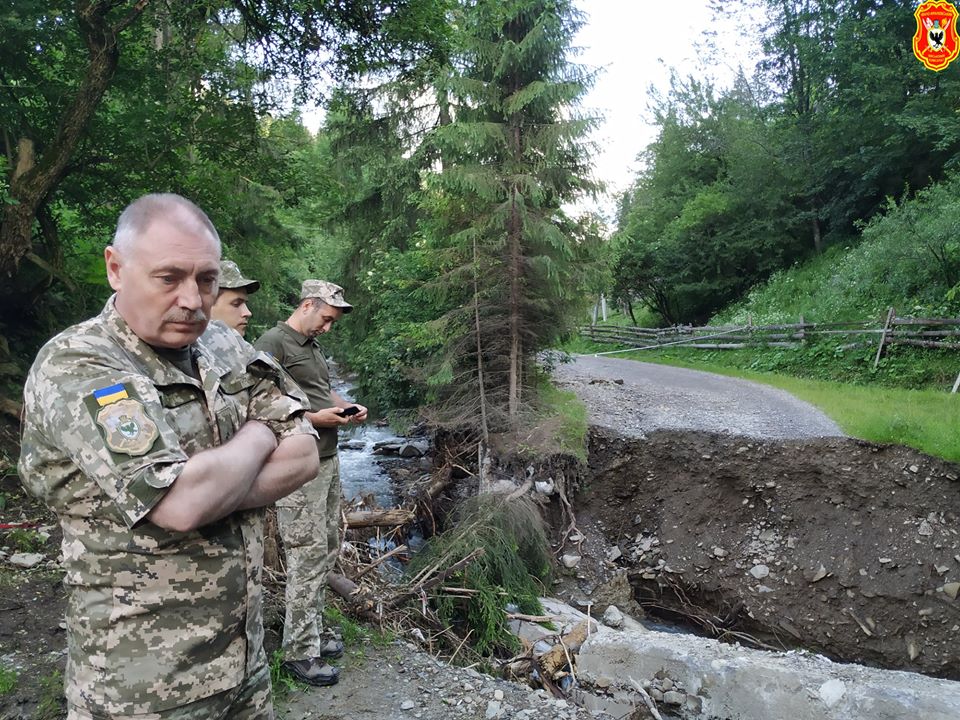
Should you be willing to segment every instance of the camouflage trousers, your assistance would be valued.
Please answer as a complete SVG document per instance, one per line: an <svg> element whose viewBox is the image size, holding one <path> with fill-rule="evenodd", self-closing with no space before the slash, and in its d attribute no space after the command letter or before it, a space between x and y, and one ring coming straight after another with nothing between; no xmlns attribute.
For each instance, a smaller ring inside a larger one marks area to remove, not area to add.
<svg viewBox="0 0 960 720"><path fill-rule="evenodd" d="M240 686L182 706L154 713L132 714L109 714L93 712L73 705L68 705L67 720L275 720L272 702L272 694L269 665L263 664L252 674L248 676Z"/></svg>
<svg viewBox="0 0 960 720"><path fill-rule="evenodd" d="M338 457L321 458L317 477L277 503L277 519L286 554L286 606L282 648L284 660L289 661L318 657L326 640L323 636L323 613L327 575L335 564L340 545L340 504L341 488Z"/></svg>

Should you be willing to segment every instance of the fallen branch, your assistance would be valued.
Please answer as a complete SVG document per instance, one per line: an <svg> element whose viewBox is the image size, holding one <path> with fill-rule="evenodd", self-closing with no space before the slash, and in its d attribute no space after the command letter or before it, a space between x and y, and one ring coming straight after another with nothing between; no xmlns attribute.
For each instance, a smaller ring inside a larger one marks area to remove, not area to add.
<svg viewBox="0 0 960 720"><path fill-rule="evenodd" d="M543 675L551 678L567 664L571 663L570 653L576 653L588 637L588 621L583 621L566 635L559 638L559 642L537 659Z"/></svg>
<svg viewBox="0 0 960 720"><path fill-rule="evenodd" d="M663 720L657 709L655 702L646 691L641 684L631 677L627 677L631 685L638 693L655 720Z"/></svg>
<svg viewBox="0 0 960 720"><path fill-rule="evenodd" d="M555 619L551 616L544 616L530 615L518 613L506 613L506 618L509 620L518 620L536 623L551 622Z"/></svg>
<svg viewBox="0 0 960 720"><path fill-rule="evenodd" d="M482 556L485 552L482 547L474 550L461 560L433 576L412 587L384 604L385 609L393 609L403 604L414 597L422 595L429 589L443 582L449 577L465 567L476 558Z"/></svg>
<svg viewBox="0 0 960 720"><path fill-rule="evenodd" d="M414 511L401 508L383 510L365 511L358 511L347 513L345 517L347 528L352 529L370 527L392 527L405 525L411 523L415 518Z"/></svg>
<svg viewBox="0 0 960 720"><path fill-rule="evenodd" d="M406 545L401 545L381 556L360 570L356 574L356 579L358 580L388 559L401 553L406 551L408 549Z"/></svg>

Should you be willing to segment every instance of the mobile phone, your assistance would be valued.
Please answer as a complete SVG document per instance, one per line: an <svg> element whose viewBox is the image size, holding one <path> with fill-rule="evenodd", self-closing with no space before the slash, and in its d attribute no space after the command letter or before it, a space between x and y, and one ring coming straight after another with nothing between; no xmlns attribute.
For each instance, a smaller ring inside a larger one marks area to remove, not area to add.
<svg viewBox="0 0 960 720"><path fill-rule="evenodd" d="M343 417L346 417L358 414L361 410L356 405L352 405L347 407L340 410L337 414Z"/></svg>

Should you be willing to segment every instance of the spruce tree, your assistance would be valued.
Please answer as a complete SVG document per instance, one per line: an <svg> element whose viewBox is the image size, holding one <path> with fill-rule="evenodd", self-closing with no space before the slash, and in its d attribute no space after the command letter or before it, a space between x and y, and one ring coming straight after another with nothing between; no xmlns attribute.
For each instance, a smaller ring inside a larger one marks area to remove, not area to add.
<svg viewBox="0 0 960 720"><path fill-rule="evenodd" d="M590 74L571 61L573 37L582 19L568 0L483 0L465 6L459 21L464 46L439 96L449 101L449 121L436 127L427 140L440 160L426 177L423 206L428 213L424 235L438 254L445 272L434 284L453 306L444 319L446 350L441 370L433 378L444 387L439 419L479 426L483 435L517 428L526 409L535 401L535 355L556 340L571 320L570 309L581 301L580 278L589 244L585 227L570 218L564 208L596 190L589 172L587 134L594 120L578 116L577 104L589 86Z"/></svg>

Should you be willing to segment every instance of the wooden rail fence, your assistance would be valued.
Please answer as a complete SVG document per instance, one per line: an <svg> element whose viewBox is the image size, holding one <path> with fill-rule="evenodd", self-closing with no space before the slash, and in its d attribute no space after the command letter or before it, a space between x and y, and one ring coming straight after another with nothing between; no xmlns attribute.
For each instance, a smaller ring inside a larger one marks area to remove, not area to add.
<svg viewBox="0 0 960 720"><path fill-rule="evenodd" d="M809 339L833 337L840 341L842 349L877 346L874 367L889 346L902 345L934 349L960 350L960 318L925 318L897 317L894 308L889 308L884 322L875 320L847 322L809 323L800 318L799 322L773 325L753 325L695 326L681 325L664 328L643 328L628 326L583 326L579 328L580 336L602 343L626 345L626 349L611 352L624 352L630 350L645 350L676 346L713 350L727 350L758 347L797 348ZM952 391L960 389L960 375Z"/></svg>

